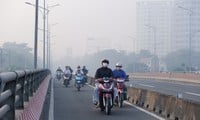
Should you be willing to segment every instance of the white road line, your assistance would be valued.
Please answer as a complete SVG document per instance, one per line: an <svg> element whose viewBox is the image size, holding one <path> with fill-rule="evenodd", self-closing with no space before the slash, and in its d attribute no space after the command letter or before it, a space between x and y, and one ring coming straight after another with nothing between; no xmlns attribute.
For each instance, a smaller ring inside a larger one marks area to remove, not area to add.
<svg viewBox="0 0 200 120"><path fill-rule="evenodd" d="M150 115L160 120L165 120L165 119L161 117L156 115L156 114L150 112L144 109L132 104L126 101L124 101L124 103L133 107L137 109Z"/></svg>
<svg viewBox="0 0 200 120"><path fill-rule="evenodd" d="M154 81L162 83L167 83L180 85L185 86L190 86L199 87L200 85L200 84L192 83L181 83L181 81L175 81L172 80L170 81L171 80L167 81L162 80L164 81L160 80L154 80Z"/></svg>
<svg viewBox="0 0 200 120"><path fill-rule="evenodd" d="M51 93L50 102L49 115L49 120L54 120L54 78L51 78L51 82L50 80L51 84Z"/></svg>
<svg viewBox="0 0 200 120"><path fill-rule="evenodd" d="M140 83L138 84L142 86L154 88L156 86L153 86L145 84L140 84Z"/></svg>
<svg viewBox="0 0 200 120"><path fill-rule="evenodd" d="M134 105L126 101L124 101L124 103L133 107L147 114L156 118L160 120L165 120L165 119L159 116L144 109ZM93 86L88 84L88 86L93 87L91 88L96 88Z"/></svg>
<svg viewBox="0 0 200 120"><path fill-rule="evenodd" d="M184 93L188 94L200 97L200 94L190 92L186 92Z"/></svg>

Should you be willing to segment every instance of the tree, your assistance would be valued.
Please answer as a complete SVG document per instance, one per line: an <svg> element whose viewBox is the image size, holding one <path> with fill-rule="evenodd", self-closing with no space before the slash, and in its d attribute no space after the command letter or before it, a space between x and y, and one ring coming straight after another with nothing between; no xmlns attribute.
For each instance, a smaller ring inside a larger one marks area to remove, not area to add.
<svg viewBox="0 0 200 120"><path fill-rule="evenodd" d="M189 50L185 49L181 50L179 50L171 53L166 56L165 61L167 65L168 70L171 71L188 71L190 66L189 65L189 55L190 57L189 53L190 54ZM197 70L198 69L200 68L200 62L199 64L200 58L200 52L194 51L192 51L191 54L191 60L192 66L191 64L192 70L193 71L195 70L195 66Z"/></svg>
<svg viewBox="0 0 200 120"><path fill-rule="evenodd" d="M6 58L5 56L6 61L4 62L5 66L4 65L5 69L4 67L5 70L10 70L10 71L18 69L24 69L33 68L33 54L30 52L32 52L32 48L28 47L26 43L17 44L16 42L7 42L3 44L2 48L7 54Z"/></svg>

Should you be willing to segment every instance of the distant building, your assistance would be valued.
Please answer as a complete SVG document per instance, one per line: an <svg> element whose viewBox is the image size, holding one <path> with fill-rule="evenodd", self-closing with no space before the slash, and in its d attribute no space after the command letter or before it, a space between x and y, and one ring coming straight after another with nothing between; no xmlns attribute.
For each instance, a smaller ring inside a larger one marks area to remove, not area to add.
<svg viewBox="0 0 200 120"><path fill-rule="evenodd" d="M190 39L189 38L191 34L191 46L192 50L199 51L200 51L200 0L176 0L174 1L173 14L173 21L172 41L172 51L174 51L182 49L187 49L191 48L189 46ZM190 31L190 27L191 25L191 29ZM191 17L190 15L191 12ZM191 23L190 21L191 19Z"/></svg>
<svg viewBox="0 0 200 120"><path fill-rule="evenodd" d="M171 46L170 48L171 42L171 32L172 26L171 28L172 22L172 10L173 4L172 2L168 0L169 1L141 1L137 2L137 7L136 5L137 11L137 51L139 51L143 49L145 50L149 50L151 53L155 54L159 57L163 57L169 53L170 51L171 53Z"/></svg>

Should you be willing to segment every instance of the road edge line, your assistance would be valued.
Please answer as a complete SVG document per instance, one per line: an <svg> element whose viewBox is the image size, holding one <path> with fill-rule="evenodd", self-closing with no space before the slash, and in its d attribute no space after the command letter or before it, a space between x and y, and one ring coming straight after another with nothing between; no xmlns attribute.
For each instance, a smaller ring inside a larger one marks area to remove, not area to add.
<svg viewBox="0 0 200 120"><path fill-rule="evenodd" d="M49 116L49 120L54 120L54 80L55 79L51 78L51 92L50 103Z"/></svg>

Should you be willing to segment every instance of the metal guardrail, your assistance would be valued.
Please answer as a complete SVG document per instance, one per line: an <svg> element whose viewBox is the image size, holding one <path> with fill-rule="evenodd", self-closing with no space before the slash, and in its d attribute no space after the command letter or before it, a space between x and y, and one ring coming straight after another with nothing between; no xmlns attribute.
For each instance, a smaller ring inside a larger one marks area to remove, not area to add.
<svg viewBox="0 0 200 120"><path fill-rule="evenodd" d="M34 93L45 78L46 76L50 74L50 70L46 69L42 69L40 70L30 70L20 71L10 72L0 73L0 120L14 120L15 118L15 110L16 110L24 109L24 102L28 102L29 101L29 97L33 96L33 92Z"/></svg>

